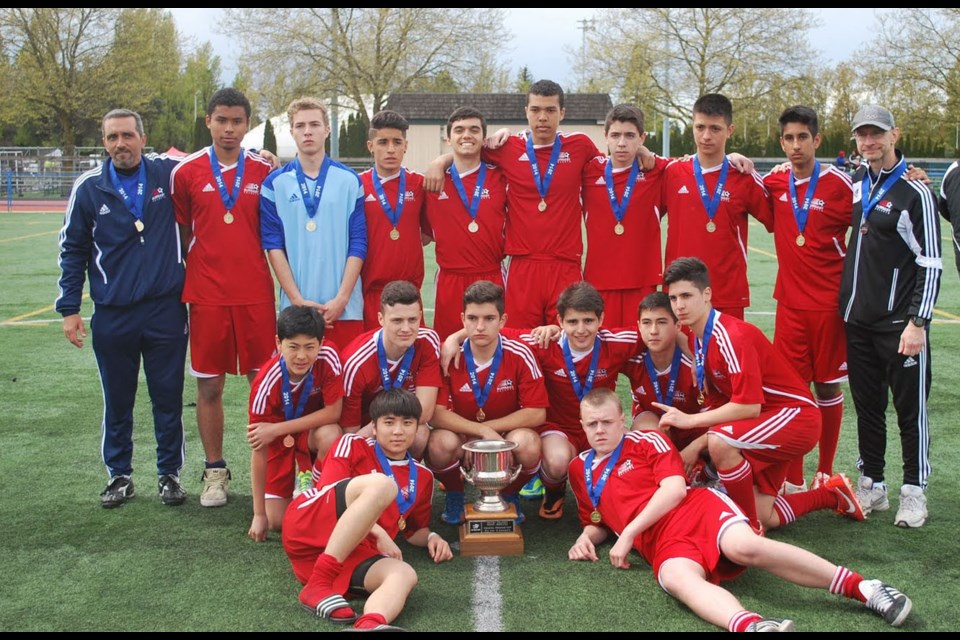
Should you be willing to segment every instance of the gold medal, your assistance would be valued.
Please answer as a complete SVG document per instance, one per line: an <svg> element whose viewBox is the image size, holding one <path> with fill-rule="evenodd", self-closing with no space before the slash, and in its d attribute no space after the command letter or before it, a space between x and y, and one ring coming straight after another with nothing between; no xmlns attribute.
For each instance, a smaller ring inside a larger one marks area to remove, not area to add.
<svg viewBox="0 0 960 640"><path fill-rule="evenodd" d="M538 209L540 212L544 212L547 208L547 204L546 203L542 198L538 205Z"/></svg>
<svg viewBox="0 0 960 640"><path fill-rule="evenodd" d="M600 524L602 520L602 516L598 510L594 509L590 516L590 521L594 524Z"/></svg>
<svg viewBox="0 0 960 640"><path fill-rule="evenodd" d="M705 401L705 397L702 389L698 392L697 401L698 405L703 405Z"/></svg>
<svg viewBox="0 0 960 640"><path fill-rule="evenodd" d="M143 232L143 231L145 227L144 223L139 219L136 219L134 223L135 228L137 232Z"/></svg>
<svg viewBox="0 0 960 640"><path fill-rule="evenodd" d="M283 442L284 446L288 448L292 448L295 444L295 439L293 435L288 435L284 437Z"/></svg>
<svg viewBox="0 0 960 640"><path fill-rule="evenodd" d="M715 232L717 227L716 227L715 223L711 220L706 224L706 228L707 232L711 233Z"/></svg>
<svg viewBox="0 0 960 640"><path fill-rule="evenodd" d="M468 225L468 229L471 233L475 233L479 231L479 226L475 220L474 220Z"/></svg>
<svg viewBox="0 0 960 640"><path fill-rule="evenodd" d="M308 232L312 232L316 230L317 226L315 222L312 219L306 223L306 229Z"/></svg>
<svg viewBox="0 0 960 640"><path fill-rule="evenodd" d="M616 235L623 235L625 231L625 230L624 226L620 223L619 222L614 226L614 231Z"/></svg>
<svg viewBox="0 0 960 640"><path fill-rule="evenodd" d="M390 232L389 236L391 240L395 241L399 239L400 235L400 233L397 228L393 228Z"/></svg>
<svg viewBox="0 0 960 640"><path fill-rule="evenodd" d="M796 239L796 242L797 246L802 247L805 245L805 237L801 234L799 234Z"/></svg>
<svg viewBox="0 0 960 640"><path fill-rule="evenodd" d="M402 514L398 520L398 528L401 532L405 530L406 526L406 522L405 518Z"/></svg>
<svg viewBox="0 0 960 640"><path fill-rule="evenodd" d="M229 211L227 211L225 215L223 217L224 222L229 225L230 224L234 223L234 218L233 214Z"/></svg>
<svg viewBox="0 0 960 640"><path fill-rule="evenodd" d="M482 422L485 420L486 416L482 408L481 408L477 410L476 418L477 422Z"/></svg>

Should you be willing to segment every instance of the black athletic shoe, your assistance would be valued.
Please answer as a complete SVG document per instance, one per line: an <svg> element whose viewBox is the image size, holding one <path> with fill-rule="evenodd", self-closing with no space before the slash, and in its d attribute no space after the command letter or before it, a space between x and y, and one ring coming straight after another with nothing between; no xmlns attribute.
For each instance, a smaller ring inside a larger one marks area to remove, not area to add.
<svg viewBox="0 0 960 640"><path fill-rule="evenodd" d="M134 496L134 485L131 478L124 476L114 476L100 495L101 506L105 508L113 508L121 506L128 500Z"/></svg>
<svg viewBox="0 0 960 640"><path fill-rule="evenodd" d="M182 487L177 476L170 474L164 474L159 477L158 484L158 490L160 498L163 504L171 506L177 506L183 504L186 499L186 493Z"/></svg>

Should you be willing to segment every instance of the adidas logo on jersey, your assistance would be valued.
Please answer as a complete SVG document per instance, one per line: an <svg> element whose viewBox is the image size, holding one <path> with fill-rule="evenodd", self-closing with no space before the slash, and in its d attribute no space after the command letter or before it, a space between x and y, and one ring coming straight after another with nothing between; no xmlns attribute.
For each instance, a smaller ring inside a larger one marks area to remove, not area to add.
<svg viewBox="0 0 960 640"><path fill-rule="evenodd" d="M916 366L918 363L916 359L912 356L908 356L904 361L903 368L908 368Z"/></svg>
<svg viewBox="0 0 960 640"><path fill-rule="evenodd" d="M677 193L680 194L689 194L689 190L687 189L686 185L682 185L678 191Z"/></svg>
<svg viewBox="0 0 960 640"><path fill-rule="evenodd" d="M110 208L106 206L108 205L103 204L99 210L99 212L98 210L99 215L106 215L110 213Z"/></svg>
<svg viewBox="0 0 960 640"><path fill-rule="evenodd" d="M565 378L567 377L567 373L565 369L561 368L554 371L554 375Z"/></svg>
<svg viewBox="0 0 960 640"><path fill-rule="evenodd" d="M721 426L719 430L729 434L732 435L734 430L732 425L726 425L722 427Z"/></svg>
<svg viewBox="0 0 960 640"><path fill-rule="evenodd" d="M365 198L365 202L377 202L377 198L372 194L370 194Z"/></svg>
<svg viewBox="0 0 960 640"><path fill-rule="evenodd" d="M465 383L465 384L461 386L458 390L459 392L464 393L472 393L472 389L469 383Z"/></svg>
<svg viewBox="0 0 960 640"><path fill-rule="evenodd" d="M636 388L635 392L636 394L645 396L647 393L644 386L642 384Z"/></svg>
<svg viewBox="0 0 960 640"><path fill-rule="evenodd" d="M293 203L299 201L300 199L299 195L295 193L292 193L289 199L289 202Z"/></svg>
<svg viewBox="0 0 960 640"><path fill-rule="evenodd" d="M449 199L449 196L444 192L446 191L441 191L436 199L441 200L445 200Z"/></svg>
<svg viewBox="0 0 960 640"><path fill-rule="evenodd" d="M597 185L601 185L605 186L606 184L605 178L602 176L596 180L595 184Z"/></svg>
<svg viewBox="0 0 960 640"><path fill-rule="evenodd" d="M518 161L522 161L529 162L529 158L526 152L523 152L521 156L519 156Z"/></svg>
<svg viewBox="0 0 960 640"><path fill-rule="evenodd" d="M847 371L848 369L847 362L845 361L840 365L839 370L842 371Z"/></svg>
<svg viewBox="0 0 960 640"><path fill-rule="evenodd" d="M202 190L202 192L211 192L215 191L215 188L209 183L208 182Z"/></svg>
<svg viewBox="0 0 960 640"><path fill-rule="evenodd" d="M783 202L787 202L788 200L786 193L782 193L779 199L779 201Z"/></svg>

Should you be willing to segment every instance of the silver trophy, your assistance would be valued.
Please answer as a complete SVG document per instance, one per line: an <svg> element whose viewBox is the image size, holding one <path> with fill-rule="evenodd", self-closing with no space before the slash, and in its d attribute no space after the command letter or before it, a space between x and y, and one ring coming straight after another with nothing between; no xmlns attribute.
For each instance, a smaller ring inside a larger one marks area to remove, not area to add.
<svg viewBox="0 0 960 640"><path fill-rule="evenodd" d="M521 469L519 464L513 468L513 450L519 446L516 442L501 440L476 440L461 445L466 453L462 461L461 472L466 481L475 486L480 492L480 497L473 503L473 507L477 512L488 513L498 513L508 510L508 505L499 495L500 491L511 484L517 477Z"/></svg>

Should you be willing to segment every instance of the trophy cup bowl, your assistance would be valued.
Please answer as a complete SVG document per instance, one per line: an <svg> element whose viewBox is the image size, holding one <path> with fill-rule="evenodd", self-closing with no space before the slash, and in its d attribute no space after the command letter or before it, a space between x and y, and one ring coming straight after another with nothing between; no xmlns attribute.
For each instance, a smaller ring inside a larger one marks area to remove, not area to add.
<svg viewBox="0 0 960 640"><path fill-rule="evenodd" d="M506 511L509 505L500 497L500 491L511 484L520 472L520 465L513 466L513 450L518 447L518 443L504 440L476 440L462 445L465 455L462 463L461 472L465 480L476 487L480 493L480 497L473 503L473 507L477 512L488 513L496 513Z"/></svg>

